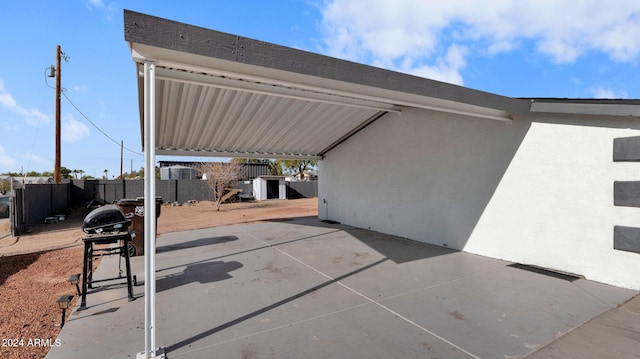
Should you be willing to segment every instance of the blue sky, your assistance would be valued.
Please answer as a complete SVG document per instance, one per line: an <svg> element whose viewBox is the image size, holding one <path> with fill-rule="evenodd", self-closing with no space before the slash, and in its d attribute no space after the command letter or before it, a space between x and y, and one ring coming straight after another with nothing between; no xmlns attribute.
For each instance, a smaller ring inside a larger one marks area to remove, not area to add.
<svg viewBox="0 0 640 359"><path fill-rule="evenodd" d="M62 97L62 167L84 170L87 175L102 177L106 168L110 178L120 174L120 141L124 141L124 172L143 167L137 102L135 69L123 32L123 8L199 26L434 79L511 97L601 98L640 98L640 0L485 0L481 1L461 0L335 0L227 1L71 0L60 3L44 1L3 1L0 5L0 26L3 54L0 66L0 172L53 171L54 161L55 82L45 76L47 67L55 63L55 50L58 43L70 61L62 63L62 84L67 98Z"/></svg>

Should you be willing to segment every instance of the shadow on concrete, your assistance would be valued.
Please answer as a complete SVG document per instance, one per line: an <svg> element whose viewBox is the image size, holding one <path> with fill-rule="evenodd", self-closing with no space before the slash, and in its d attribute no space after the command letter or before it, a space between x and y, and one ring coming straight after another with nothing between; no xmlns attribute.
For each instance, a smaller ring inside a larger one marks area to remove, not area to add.
<svg viewBox="0 0 640 359"><path fill-rule="evenodd" d="M210 261L247 253L261 250L267 248L295 242L306 240L316 237L324 236L327 233L322 233L324 234L319 234L295 239L271 245L266 245L241 251L230 253L215 257L205 259L198 261L191 262L190 265L201 263L205 263ZM156 270L156 274L157 273L178 268L184 266L184 264L176 265L177 266L168 267ZM328 233L340 232L340 230L333 231ZM238 238L234 236L224 236L227 237L233 237ZM216 238L225 238L223 237L213 237ZM194 243L200 240L195 240ZM222 241L217 243L223 243ZM307 218L305 217L299 217L302 218ZM309 218L314 218L313 216Z"/></svg>
<svg viewBox="0 0 640 359"><path fill-rule="evenodd" d="M221 236L217 237L200 238L195 240L162 246L156 248L156 253L161 253L171 251L197 247L216 244L224 243L233 241L238 240L238 236Z"/></svg>
<svg viewBox="0 0 640 359"><path fill-rule="evenodd" d="M214 261L210 262L196 263L187 265L186 269L181 273L169 275L162 278L157 279L156 284L156 292L160 292L185 285L193 282L208 283L219 281L232 278L232 276L228 273L243 267L243 265L236 261L225 262L223 261Z"/></svg>
<svg viewBox="0 0 640 359"><path fill-rule="evenodd" d="M113 313L119 310L121 308L117 307L114 307L101 311L91 314L91 315L94 316L105 314Z"/></svg>
<svg viewBox="0 0 640 359"><path fill-rule="evenodd" d="M342 231L352 236L387 258L397 264L403 263L459 252L456 250L420 242L413 240L364 229L354 227L336 222L321 221L316 217L312 216L294 217L291 224L335 229L335 231L320 235L307 237L278 243L273 246L276 246L298 241L313 239L313 237L323 236L327 234ZM267 222L273 220L264 220Z"/></svg>
<svg viewBox="0 0 640 359"><path fill-rule="evenodd" d="M403 263L450 254L458 251L408 239L352 227L352 228L345 231L371 248L397 264Z"/></svg>
<svg viewBox="0 0 640 359"><path fill-rule="evenodd" d="M315 216L306 216L293 218L264 220L263 222L290 222L286 224L319 227L331 230L322 233L305 236L232 253L191 263L183 273L158 279L157 286L157 292L177 287L193 282L208 283L232 278L230 272L243 266L237 262L223 262L223 258L260 250L271 247L277 247L297 242L318 240L323 241L332 238L331 234L345 233L357 239L385 257L377 261L349 272L254 311L235 319L185 339L167 347L168 353L190 345L195 342L229 328L300 298L310 294L318 290L370 269L390 260L396 263L402 263L445 255L457 252L453 250L367 230L340 224L323 223ZM195 240L190 243L211 244L228 237L215 237ZM163 268L160 272L178 267Z"/></svg>
<svg viewBox="0 0 640 359"><path fill-rule="evenodd" d="M267 306L257 310L218 326L210 329L174 344L166 348L168 353L189 345L197 341L219 332L257 316L279 307L292 301L310 294L320 289L343 280L358 273L365 271L388 260L385 258L331 280L325 282Z"/></svg>

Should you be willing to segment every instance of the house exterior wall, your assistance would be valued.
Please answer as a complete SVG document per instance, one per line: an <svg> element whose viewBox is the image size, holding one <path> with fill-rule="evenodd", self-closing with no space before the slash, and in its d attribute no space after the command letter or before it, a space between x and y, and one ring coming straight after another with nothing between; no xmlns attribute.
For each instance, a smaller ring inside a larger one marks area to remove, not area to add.
<svg viewBox="0 0 640 359"><path fill-rule="evenodd" d="M580 118L568 116L523 116L515 118L512 125L423 110L407 109L400 115L386 115L328 153L319 165L318 217L428 243L519 263L535 265L582 275L589 279L632 289L640 289L636 269L640 267L640 254L613 250L613 229L615 225L638 226L638 209L613 206L613 181L638 180L640 164L612 162L613 138L640 134L640 122L622 118Z"/></svg>

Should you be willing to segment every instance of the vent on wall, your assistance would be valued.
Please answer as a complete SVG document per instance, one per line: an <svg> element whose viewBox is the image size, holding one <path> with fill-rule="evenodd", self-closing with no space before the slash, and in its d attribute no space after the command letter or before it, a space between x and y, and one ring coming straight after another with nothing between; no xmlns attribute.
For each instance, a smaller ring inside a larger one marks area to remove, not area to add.
<svg viewBox="0 0 640 359"><path fill-rule="evenodd" d="M636 207L640 207L640 181L614 181L614 206ZM613 162L640 162L640 136L633 137L619 138L614 139L613 154ZM638 253L640 253L640 228L636 227L614 226L613 237L613 245L614 249Z"/></svg>
<svg viewBox="0 0 640 359"><path fill-rule="evenodd" d="M583 276L571 273L564 272L557 270L531 265L529 265L518 263L514 263L507 266L510 267L523 270L548 276L567 281L572 282L579 279L584 279Z"/></svg>

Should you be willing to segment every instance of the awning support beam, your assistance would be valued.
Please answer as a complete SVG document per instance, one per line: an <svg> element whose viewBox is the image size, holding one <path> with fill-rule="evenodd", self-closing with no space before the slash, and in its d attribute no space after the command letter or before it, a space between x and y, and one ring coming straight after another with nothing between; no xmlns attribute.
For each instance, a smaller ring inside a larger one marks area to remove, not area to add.
<svg viewBox="0 0 640 359"><path fill-rule="evenodd" d="M323 93L309 90L290 88L283 86L279 86L272 83L261 83L200 73L193 73L174 70L158 67L158 71L157 80L163 80L212 87L236 91L245 92L291 99L332 104L360 108L397 113L401 113L401 109L391 103L374 101L338 95L327 92Z"/></svg>
<svg viewBox="0 0 640 359"><path fill-rule="evenodd" d="M164 349L156 347L156 270L156 244L155 240L157 231L156 224L156 206L155 157L156 146L155 142L156 132L156 115L155 111L156 87L156 71L155 64L145 61L144 66L144 167L145 174L144 179L144 243L145 253L144 257L145 277L145 327L145 346L144 351L137 354L137 359L165 358Z"/></svg>

